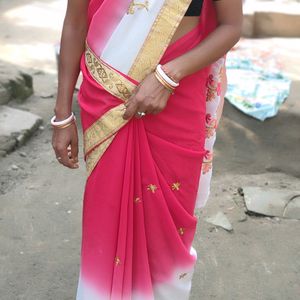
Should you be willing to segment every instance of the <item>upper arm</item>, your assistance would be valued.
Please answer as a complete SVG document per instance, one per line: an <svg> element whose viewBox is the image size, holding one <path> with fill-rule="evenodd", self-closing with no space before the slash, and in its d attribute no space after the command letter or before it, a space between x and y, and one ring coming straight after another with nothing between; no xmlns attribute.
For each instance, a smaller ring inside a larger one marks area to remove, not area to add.
<svg viewBox="0 0 300 300"><path fill-rule="evenodd" d="M218 23L221 25L221 24L228 25L232 25L240 29L241 29L243 20L242 1L243 0L215 0L214 3L216 10Z"/></svg>
<svg viewBox="0 0 300 300"><path fill-rule="evenodd" d="M68 0L67 11L66 10L65 23L66 23L72 26L76 26L76 27L84 25L85 26L87 21L87 17L89 0Z"/></svg>

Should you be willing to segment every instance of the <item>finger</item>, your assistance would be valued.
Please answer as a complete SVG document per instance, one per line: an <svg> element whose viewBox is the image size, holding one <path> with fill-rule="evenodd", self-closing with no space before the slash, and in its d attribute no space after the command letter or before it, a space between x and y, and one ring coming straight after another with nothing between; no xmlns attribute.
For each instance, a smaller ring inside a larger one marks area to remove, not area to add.
<svg viewBox="0 0 300 300"><path fill-rule="evenodd" d="M59 149L56 153L58 158L59 157L60 157L59 162L63 165L69 168L71 168L73 169L77 167L75 166L73 161L69 158L68 153L68 152L67 148L63 148L65 149Z"/></svg>
<svg viewBox="0 0 300 300"><path fill-rule="evenodd" d="M61 164L66 166L66 164L67 164L69 160L67 152L67 148L64 149L60 148L56 151L56 157L59 162L60 164L61 162Z"/></svg>
<svg viewBox="0 0 300 300"><path fill-rule="evenodd" d="M133 101L132 101L130 102L129 102L124 114L123 113L123 118L124 120L128 120L134 116L137 110L137 103Z"/></svg>
<svg viewBox="0 0 300 300"><path fill-rule="evenodd" d="M71 141L71 156L73 160L73 161L76 165L78 162L78 151L79 153L78 146L78 138L77 133L76 135Z"/></svg>

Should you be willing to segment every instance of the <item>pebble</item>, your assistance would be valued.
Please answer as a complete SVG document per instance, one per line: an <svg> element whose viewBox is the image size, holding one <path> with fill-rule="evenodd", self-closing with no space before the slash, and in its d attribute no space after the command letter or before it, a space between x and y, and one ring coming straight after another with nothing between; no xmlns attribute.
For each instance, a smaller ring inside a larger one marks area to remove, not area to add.
<svg viewBox="0 0 300 300"><path fill-rule="evenodd" d="M13 164L12 166L11 164L11 169L14 170L19 170L19 167L17 165Z"/></svg>
<svg viewBox="0 0 300 300"><path fill-rule="evenodd" d="M53 93L49 94L51 93L44 93L39 96L43 99L47 99L55 97L54 96L54 94Z"/></svg>
<svg viewBox="0 0 300 300"><path fill-rule="evenodd" d="M239 192L237 193L241 196L244 196L244 193L243 188L239 187L237 191Z"/></svg>
<svg viewBox="0 0 300 300"><path fill-rule="evenodd" d="M230 222L226 215L221 211L219 211L219 212L212 216L207 218L206 221L207 222L211 224L222 228L229 232L232 232L233 230L232 224Z"/></svg>
<svg viewBox="0 0 300 300"><path fill-rule="evenodd" d="M24 152L19 152L19 155L22 157L27 157L27 154Z"/></svg>

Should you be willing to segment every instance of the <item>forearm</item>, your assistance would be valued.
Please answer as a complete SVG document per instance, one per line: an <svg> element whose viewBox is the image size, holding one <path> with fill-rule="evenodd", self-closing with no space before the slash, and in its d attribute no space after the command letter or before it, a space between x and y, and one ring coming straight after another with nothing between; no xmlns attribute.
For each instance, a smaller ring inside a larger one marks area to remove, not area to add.
<svg viewBox="0 0 300 300"><path fill-rule="evenodd" d="M165 64L164 69L168 75L178 81L185 77L198 71L217 60L229 51L238 41L240 37L241 31L240 26L236 25L232 25L222 24L197 46L188 52Z"/></svg>
<svg viewBox="0 0 300 300"><path fill-rule="evenodd" d="M66 20L64 24L61 41L61 47L59 63L58 88L57 99L56 101L55 112L57 119L63 119L69 116L71 112L73 94L80 70L80 60L85 47L85 43L87 27L84 22L79 25L72 22L70 23Z"/></svg>

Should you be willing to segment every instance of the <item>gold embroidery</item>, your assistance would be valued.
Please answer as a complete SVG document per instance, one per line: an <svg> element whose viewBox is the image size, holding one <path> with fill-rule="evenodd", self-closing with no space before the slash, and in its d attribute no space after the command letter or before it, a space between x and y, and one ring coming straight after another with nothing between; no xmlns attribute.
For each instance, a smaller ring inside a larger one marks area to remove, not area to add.
<svg viewBox="0 0 300 300"><path fill-rule="evenodd" d="M117 255L115 258L115 265L117 266L121 264L121 261L119 257Z"/></svg>
<svg viewBox="0 0 300 300"><path fill-rule="evenodd" d="M182 273L181 275L180 273L179 279L181 279L188 275L188 273Z"/></svg>
<svg viewBox="0 0 300 300"><path fill-rule="evenodd" d="M120 99L127 101L130 97L136 87L133 83L124 77L112 68L106 64L95 54L93 52L89 47L87 43L86 44L85 59L87 68L89 72L96 82L97 82L105 89L110 93Z"/></svg>
<svg viewBox="0 0 300 300"><path fill-rule="evenodd" d="M140 203L141 201L140 197L136 197L134 200L135 203Z"/></svg>
<svg viewBox="0 0 300 300"><path fill-rule="evenodd" d="M160 60L177 28L183 17L187 9L191 2L191 0L166 0L161 9L158 16L153 24L150 32L147 37L134 62L128 74L131 77L138 81L142 81L146 75L153 71L156 66Z"/></svg>
<svg viewBox="0 0 300 300"><path fill-rule="evenodd" d="M137 2L133 0L130 4L128 9L127 14L134 14L135 12L135 7L137 7L137 9L141 9L145 8L148 12L149 8L149 1L147 0L143 3Z"/></svg>
<svg viewBox="0 0 300 300"><path fill-rule="evenodd" d="M86 168L88 173L88 177L90 175L98 162L113 140L115 136L115 134L108 139L102 143L94 149L87 155L86 160Z"/></svg>
<svg viewBox="0 0 300 300"><path fill-rule="evenodd" d="M86 155L97 146L105 140L115 133L129 121L123 119L123 115L125 107L124 103L119 105L113 108L106 113L102 116L96 121L85 131L84 136L84 151Z"/></svg>
<svg viewBox="0 0 300 300"><path fill-rule="evenodd" d="M175 183L174 184L173 182L172 187L173 192L175 190L179 191L180 189L181 183L177 182Z"/></svg>
<svg viewBox="0 0 300 300"><path fill-rule="evenodd" d="M180 235L184 235L185 231L185 228L181 227L178 229L178 231Z"/></svg>
<svg viewBox="0 0 300 300"><path fill-rule="evenodd" d="M155 193L157 189L157 186L153 184L149 184L147 188L147 190L153 192L151 193Z"/></svg>

